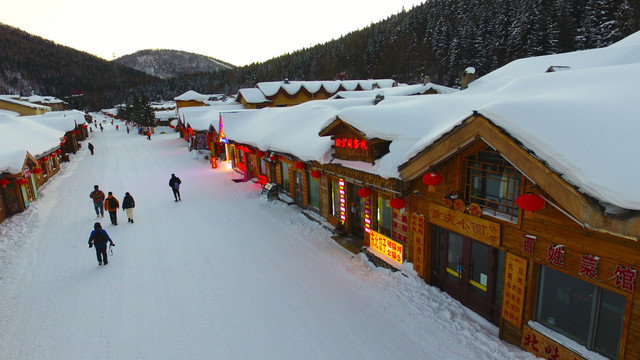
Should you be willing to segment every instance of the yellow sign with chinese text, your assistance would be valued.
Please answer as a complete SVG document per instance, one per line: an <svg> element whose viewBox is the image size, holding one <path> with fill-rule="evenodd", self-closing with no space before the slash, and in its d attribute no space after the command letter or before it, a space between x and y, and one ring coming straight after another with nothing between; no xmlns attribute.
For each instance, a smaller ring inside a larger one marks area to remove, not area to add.
<svg viewBox="0 0 640 360"><path fill-rule="evenodd" d="M500 225L496 223L450 209L446 207L431 203L429 207L429 222L435 225L437 225L482 242L496 248L500 246Z"/></svg>
<svg viewBox="0 0 640 360"><path fill-rule="evenodd" d="M370 246L381 253L399 264L403 264L403 245L371 229L370 236Z"/></svg>
<svg viewBox="0 0 640 360"><path fill-rule="evenodd" d="M502 308L502 318L519 327L521 326L524 302L527 265L527 260L507 252L506 256Z"/></svg>

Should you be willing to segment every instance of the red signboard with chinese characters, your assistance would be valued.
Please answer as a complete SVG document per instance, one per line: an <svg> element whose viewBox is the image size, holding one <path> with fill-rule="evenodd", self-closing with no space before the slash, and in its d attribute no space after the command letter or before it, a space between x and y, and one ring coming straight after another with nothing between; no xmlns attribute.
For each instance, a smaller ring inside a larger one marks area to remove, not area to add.
<svg viewBox="0 0 640 360"><path fill-rule="evenodd" d="M456 232L487 244L493 247L499 247L500 243L500 225L490 221L453 210L433 203L431 203L429 209L429 222L434 224Z"/></svg>
<svg viewBox="0 0 640 360"><path fill-rule="evenodd" d="M370 230L370 246L379 252L384 255L398 264L403 264L403 245L392 240L373 230Z"/></svg>
<svg viewBox="0 0 640 360"><path fill-rule="evenodd" d="M413 235L414 242L413 243L414 248L413 257L414 270L417 272L420 277L424 277L423 261L424 245L425 220L424 216L415 213L411 215L410 228Z"/></svg>
<svg viewBox="0 0 640 360"><path fill-rule="evenodd" d="M525 289L527 265L527 260L507 252L506 257L503 293L502 314L503 319L513 324L519 328L521 326L523 309L525 294Z"/></svg>
<svg viewBox="0 0 640 360"><path fill-rule="evenodd" d="M400 209L393 209L392 216L393 220L392 221L392 237L398 241L402 242L403 244L407 244L408 216L404 211Z"/></svg>
<svg viewBox="0 0 640 360"><path fill-rule="evenodd" d="M349 138L335 138L334 143L335 147L338 148L345 148L357 150L364 150L364 151L368 150L366 140L362 140Z"/></svg>

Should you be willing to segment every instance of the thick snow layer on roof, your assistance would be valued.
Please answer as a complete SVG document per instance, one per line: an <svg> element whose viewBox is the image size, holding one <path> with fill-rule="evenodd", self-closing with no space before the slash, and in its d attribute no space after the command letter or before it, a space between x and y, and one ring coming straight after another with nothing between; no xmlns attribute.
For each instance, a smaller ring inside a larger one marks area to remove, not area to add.
<svg viewBox="0 0 640 360"><path fill-rule="evenodd" d="M603 205L610 204L626 209L640 210L640 189L636 183L640 175L637 164L640 159L640 148L638 144L640 104L637 97L640 92L640 64L634 64L577 70L523 77L514 81L494 94L498 100L480 107L478 111L518 140L557 173L580 190L600 200Z"/></svg>
<svg viewBox="0 0 640 360"><path fill-rule="evenodd" d="M289 95L293 95L299 92L303 88L314 95L323 88L330 94L337 92L341 87L349 92L355 90L359 87L365 90L373 89L375 85L380 88L389 88L396 84L395 80L391 79L375 79L373 80L339 80L317 81L299 81L261 82L257 84L257 88L267 97L275 96L281 88L286 91Z"/></svg>
<svg viewBox="0 0 640 360"><path fill-rule="evenodd" d="M41 125L27 117L11 117L0 114L0 173L10 173L15 174L21 172L27 152L37 158L44 154L49 153L58 148L65 132Z"/></svg>
<svg viewBox="0 0 640 360"><path fill-rule="evenodd" d="M244 88L239 90L239 96L242 96L248 104L257 104L268 103L269 101L261 90L257 88Z"/></svg>
<svg viewBox="0 0 640 360"><path fill-rule="evenodd" d="M527 58L516 60L472 82L463 92L468 93L484 93L496 90L518 77L535 74L543 74L550 66L567 66L575 70L598 67L636 63L640 63L640 31L608 47L560 54Z"/></svg>
<svg viewBox="0 0 640 360"><path fill-rule="evenodd" d="M172 119L177 118L177 114L175 109L173 109L169 110L155 111L155 115L156 119L166 121Z"/></svg>
<svg viewBox="0 0 640 360"><path fill-rule="evenodd" d="M222 114L224 129L227 138L238 142L256 147L264 151L273 151L286 154L292 154L304 161L317 161L325 163L331 160L330 154L332 142L330 137L321 137L317 134L326 124L336 119L337 112L346 107L372 104L371 99L345 99L341 100L319 100L306 102L296 106L284 108L268 108L257 110L246 110Z"/></svg>
<svg viewBox="0 0 640 360"><path fill-rule="evenodd" d="M218 132L220 113L222 112L245 109L242 105L235 102L231 102L225 105L219 103L215 106L188 107L180 109L180 119L182 123L190 127L195 131L209 131L210 127L212 127Z"/></svg>
<svg viewBox="0 0 640 360"><path fill-rule="evenodd" d="M402 85L396 87L392 87L381 89L377 89L358 91L340 91L332 97L337 99L342 98L359 98L364 97L375 98L378 94L382 94L386 97L395 96L407 96L423 94L429 90L433 90L440 94L446 94L458 92L460 90L431 83L426 84Z"/></svg>
<svg viewBox="0 0 640 360"><path fill-rule="evenodd" d="M64 101L55 97L51 96L32 95L32 96L24 98L24 101L27 101L32 103L51 104L55 104L64 103Z"/></svg>
<svg viewBox="0 0 640 360"><path fill-rule="evenodd" d="M3 101L17 105L34 109L46 109L51 110L51 108L47 106L36 104L25 101L20 100L14 96L0 95L0 101Z"/></svg>
<svg viewBox="0 0 640 360"><path fill-rule="evenodd" d="M86 123L85 115L87 115L83 112L78 110L65 110L63 111L53 111L42 114L42 116L49 117L68 117L73 118L76 123L76 124L81 125Z"/></svg>
<svg viewBox="0 0 640 360"><path fill-rule="evenodd" d="M24 120L29 120L40 125L48 127L65 133L76 129L76 123L73 117L66 117L59 114L60 116L48 116L42 115L24 116L19 119Z"/></svg>
<svg viewBox="0 0 640 360"><path fill-rule="evenodd" d="M175 101L201 101L203 102L209 99L209 95L204 95L192 90L190 90L174 98Z"/></svg>

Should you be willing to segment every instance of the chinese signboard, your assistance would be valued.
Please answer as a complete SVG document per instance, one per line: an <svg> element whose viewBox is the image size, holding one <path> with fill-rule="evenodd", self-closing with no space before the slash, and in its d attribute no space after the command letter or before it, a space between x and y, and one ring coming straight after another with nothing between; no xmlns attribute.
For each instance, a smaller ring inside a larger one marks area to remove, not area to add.
<svg viewBox="0 0 640 360"><path fill-rule="evenodd" d="M521 346L528 351L540 358L546 359L563 360L584 360L584 358L574 353L543 335L525 325L523 329L523 333Z"/></svg>
<svg viewBox="0 0 640 360"><path fill-rule="evenodd" d="M487 244L494 247L499 247L500 243L500 225L496 223L460 212L432 203L429 209L429 222L456 232Z"/></svg>
<svg viewBox="0 0 640 360"><path fill-rule="evenodd" d="M334 144L336 148L345 148L357 150L359 149L363 150L367 150L367 144L366 140L362 140L347 138L337 138L334 140Z"/></svg>
<svg viewBox="0 0 640 360"><path fill-rule="evenodd" d="M407 243L408 217L402 210L397 209L393 209L393 213L392 218L393 218L392 231L392 237L405 244Z"/></svg>
<svg viewBox="0 0 640 360"><path fill-rule="evenodd" d="M506 267L505 272L503 293L502 314L503 319L510 322L518 327L521 327L523 304L524 304L527 262L524 258L519 257L510 253L506 253Z"/></svg>
<svg viewBox="0 0 640 360"><path fill-rule="evenodd" d="M422 216L415 213L411 215L410 228L413 234L414 243L413 241L414 248L413 257L414 269L422 278L424 275L423 263L424 245L425 221L424 216Z"/></svg>
<svg viewBox="0 0 640 360"><path fill-rule="evenodd" d="M398 264L403 264L403 245L392 240L373 230L371 230L370 235L370 246Z"/></svg>

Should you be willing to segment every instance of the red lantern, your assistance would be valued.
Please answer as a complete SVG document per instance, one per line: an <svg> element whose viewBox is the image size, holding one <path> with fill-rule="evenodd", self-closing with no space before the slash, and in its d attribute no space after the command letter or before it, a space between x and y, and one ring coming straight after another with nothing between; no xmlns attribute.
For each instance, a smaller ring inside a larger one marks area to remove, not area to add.
<svg viewBox="0 0 640 360"><path fill-rule="evenodd" d="M319 178L323 175L322 174L321 172L317 170L313 170L312 172L311 170L311 176L314 178Z"/></svg>
<svg viewBox="0 0 640 360"><path fill-rule="evenodd" d="M246 152L249 154L255 154L255 150L253 149L248 149L247 147Z"/></svg>
<svg viewBox="0 0 640 360"><path fill-rule="evenodd" d="M56 156L57 155L53 153L49 155L50 157L50 158L54 159Z"/></svg>
<svg viewBox="0 0 640 360"><path fill-rule="evenodd" d="M275 162L276 160L277 162L278 156L276 155L271 155L269 158L270 160Z"/></svg>
<svg viewBox="0 0 640 360"><path fill-rule="evenodd" d="M42 172L42 169L40 168L34 168L32 172L36 174L38 174Z"/></svg>
<svg viewBox="0 0 640 360"><path fill-rule="evenodd" d="M265 152L261 151L257 151L257 153L256 153L258 157L263 157L265 154Z"/></svg>
<svg viewBox="0 0 640 360"><path fill-rule="evenodd" d="M359 197L365 198L370 196L372 192L371 189L366 188L362 188L357 191Z"/></svg>
<svg viewBox="0 0 640 360"><path fill-rule="evenodd" d="M435 186L442 182L442 176L439 174L431 172L429 172L424 175L422 179L425 184L431 186Z"/></svg>
<svg viewBox="0 0 640 360"><path fill-rule="evenodd" d="M539 196L531 193L526 193L516 198L516 205L520 208L527 211L535 211L539 210L543 208L546 201Z"/></svg>
<svg viewBox="0 0 640 360"><path fill-rule="evenodd" d="M304 169L305 167L305 163L303 162L296 162L295 164L295 168L298 169Z"/></svg>
<svg viewBox="0 0 640 360"><path fill-rule="evenodd" d="M59 149L57 150L56 151L57 154L61 154L62 151Z"/></svg>
<svg viewBox="0 0 640 360"><path fill-rule="evenodd" d="M7 179L5 178L1 178L3 179L0 179L0 186L5 187L11 182Z"/></svg>
<svg viewBox="0 0 640 360"><path fill-rule="evenodd" d="M21 178L22 179L17 179L16 182L18 185L26 185L27 183L27 179Z"/></svg>
<svg viewBox="0 0 640 360"><path fill-rule="evenodd" d="M403 199L397 198L395 198L390 200L390 206L395 209L401 209L405 207L406 203Z"/></svg>

